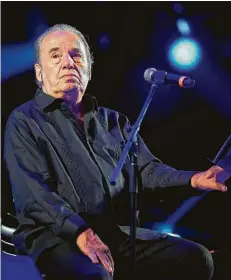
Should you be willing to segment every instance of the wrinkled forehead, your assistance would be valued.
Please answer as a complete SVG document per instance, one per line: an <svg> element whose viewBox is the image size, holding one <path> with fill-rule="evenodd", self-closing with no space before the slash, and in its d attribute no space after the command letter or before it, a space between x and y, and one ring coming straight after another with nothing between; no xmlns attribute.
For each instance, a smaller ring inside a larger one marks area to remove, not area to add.
<svg viewBox="0 0 231 280"><path fill-rule="evenodd" d="M45 36L40 45L40 52L43 53L48 53L51 49L55 48L59 48L61 50L75 48L77 47L79 49L83 52L84 52L84 45L80 37L76 34L68 31L59 30L51 33Z"/></svg>

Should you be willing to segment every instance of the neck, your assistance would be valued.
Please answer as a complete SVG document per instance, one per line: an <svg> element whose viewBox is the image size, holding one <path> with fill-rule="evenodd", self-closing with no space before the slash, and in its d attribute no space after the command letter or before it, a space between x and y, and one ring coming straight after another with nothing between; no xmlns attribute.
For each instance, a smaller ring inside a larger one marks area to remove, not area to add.
<svg viewBox="0 0 231 280"><path fill-rule="evenodd" d="M47 94L53 96L51 97L62 99L66 102L71 104L76 105L82 102L83 92L75 89L63 91L59 90L47 90L43 85L42 90L43 92Z"/></svg>
<svg viewBox="0 0 231 280"><path fill-rule="evenodd" d="M83 120L83 106L82 102L77 103L73 104L74 103L67 102L67 104L72 113L75 117L76 119Z"/></svg>
<svg viewBox="0 0 231 280"><path fill-rule="evenodd" d="M56 98L58 98L63 99L71 111L75 118L80 119L80 120L83 119L83 109L82 100L83 94L77 91L72 91L74 90L63 92L47 93L46 89L44 87L42 88L43 92Z"/></svg>
<svg viewBox="0 0 231 280"><path fill-rule="evenodd" d="M67 91L69 92L65 92L64 96L64 100L67 104L69 108L77 120L78 119L83 119L83 107L82 100L83 94L77 91Z"/></svg>

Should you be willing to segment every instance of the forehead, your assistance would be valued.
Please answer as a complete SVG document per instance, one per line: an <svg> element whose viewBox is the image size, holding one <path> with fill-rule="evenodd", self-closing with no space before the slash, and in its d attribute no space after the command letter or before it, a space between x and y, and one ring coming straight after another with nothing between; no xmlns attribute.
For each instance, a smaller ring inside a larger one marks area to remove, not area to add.
<svg viewBox="0 0 231 280"><path fill-rule="evenodd" d="M43 52L48 52L50 49L55 48L61 48L59 49L66 48L71 48L76 47L83 50L85 48L84 47L83 43L78 35L74 33L67 31L58 30L48 34L48 35L45 36L40 45L40 51Z"/></svg>

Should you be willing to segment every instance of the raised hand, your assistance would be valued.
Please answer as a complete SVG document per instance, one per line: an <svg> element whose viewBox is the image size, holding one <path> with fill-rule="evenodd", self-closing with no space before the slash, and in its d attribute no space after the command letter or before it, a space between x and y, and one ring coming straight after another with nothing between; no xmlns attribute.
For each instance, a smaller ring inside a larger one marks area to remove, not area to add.
<svg viewBox="0 0 231 280"><path fill-rule="evenodd" d="M219 166L214 166L204 172L200 172L193 175L191 179L191 184L193 188L197 188L203 190L211 191L215 190L224 192L227 191L227 187L223 184L231 175L229 173Z"/></svg>

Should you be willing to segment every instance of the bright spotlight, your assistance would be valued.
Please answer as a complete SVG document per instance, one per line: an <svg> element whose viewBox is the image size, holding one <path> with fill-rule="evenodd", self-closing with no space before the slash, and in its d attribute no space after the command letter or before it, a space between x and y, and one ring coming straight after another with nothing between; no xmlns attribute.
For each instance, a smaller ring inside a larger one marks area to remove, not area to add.
<svg viewBox="0 0 231 280"><path fill-rule="evenodd" d="M179 32L183 35L190 35L191 32L190 27L187 21L183 19L179 19L176 21L176 25Z"/></svg>
<svg viewBox="0 0 231 280"><path fill-rule="evenodd" d="M169 235L175 237L181 238L182 237L178 234L170 233L166 233Z"/></svg>
<svg viewBox="0 0 231 280"><path fill-rule="evenodd" d="M156 223L156 229L160 232L170 234L173 232L173 226L169 224L162 223L158 223L157 225Z"/></svg>
<svg viewBox="0 0 231 280"><path fill-rule="evenodd" d="M178 237L180 238L181 237L180 235L173 232L174 228L174 225L173 224L163 223L156 223L154 229L162 233L163 233L167 234L171 236Z"/></svg>
<svg viewBox="0 0 231 280"><path fill-rule="evenodd" d="M200 47L197 42L192 39L185 38L181 38L173 42L168 51L168 57L169 61L173 68L174 68L179 71L191 70L195 68L199 63L201 59L201 51Z"/></svg>

